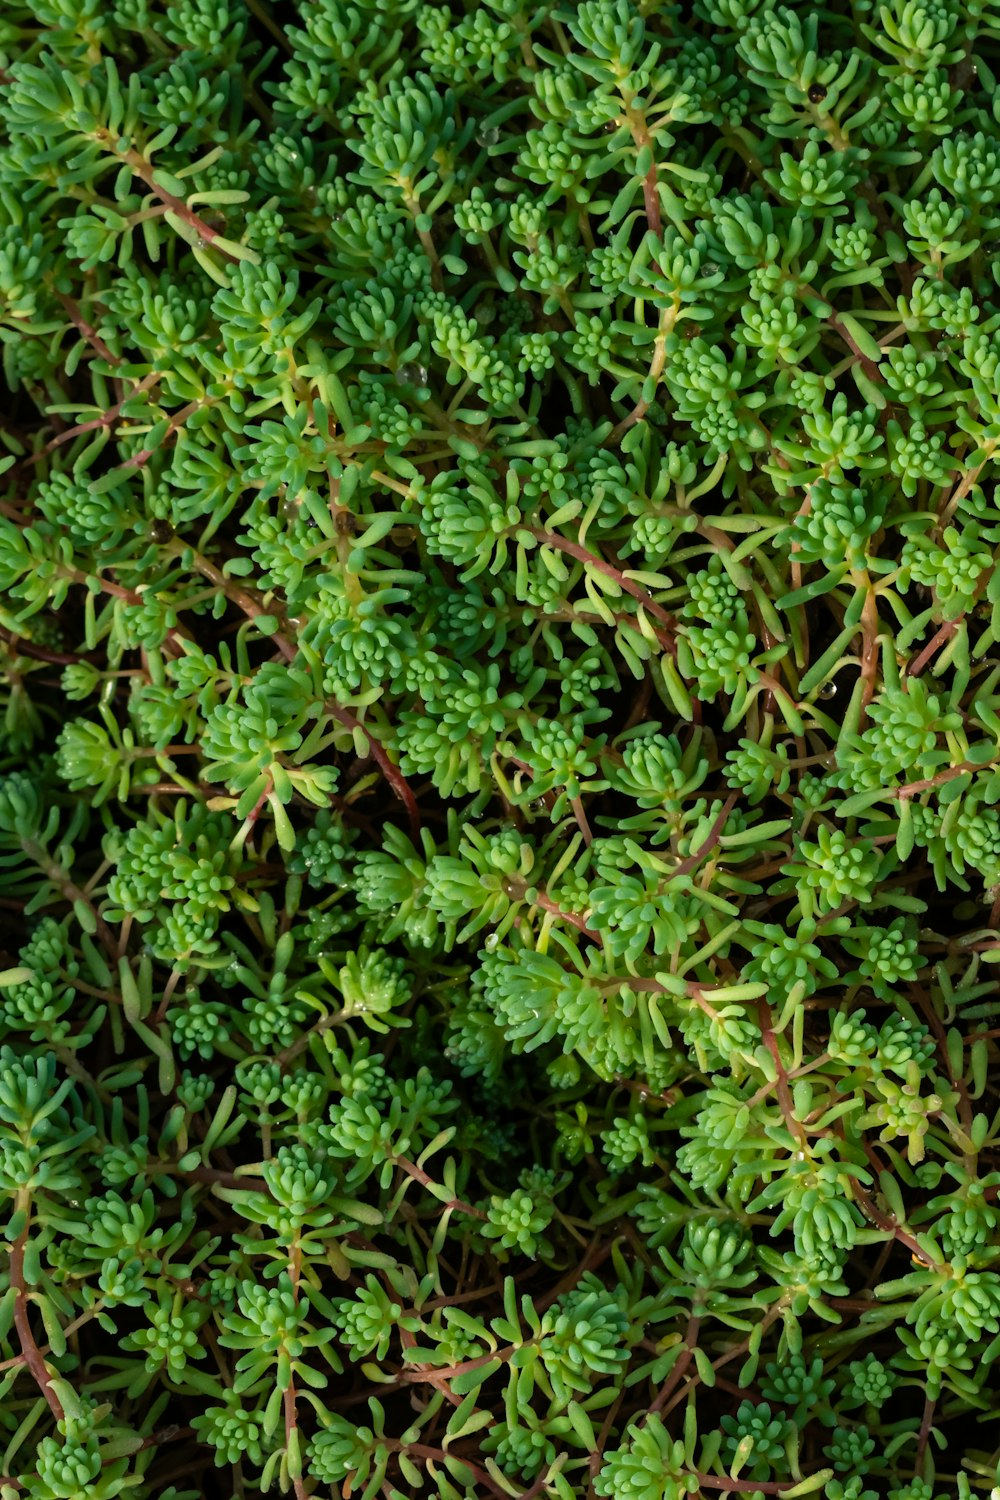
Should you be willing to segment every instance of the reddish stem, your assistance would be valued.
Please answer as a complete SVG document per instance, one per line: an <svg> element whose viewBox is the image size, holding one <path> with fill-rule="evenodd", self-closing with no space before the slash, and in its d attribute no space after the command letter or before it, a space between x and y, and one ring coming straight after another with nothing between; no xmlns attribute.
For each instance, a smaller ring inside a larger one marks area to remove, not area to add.
<svg viewBox="0 0 1000 1500"><path fill-rule="evenodd" d="M15 1291L14 1314L14 1325L24 1362L45 1399L57 1422L63 1420L65 1413L53 1388L46 1364L33 1334L28 1311L28 1295L25 1278L24 1260L29 1228L27 1224L11 1248L9 1273L10 1285Z"/></svg>
<svg viewBox="0 0 1000 1500"><path fill-rule="evenodd" d="M531 532L539 542L564 552L607 576L638 601L652 615L662 623L673 633L676 629L676 621L663 606L656 602L648 591L618 568L591 552L580 543L572 541L553 532L538 529Z"/></svg>
<svg viewBox="0 0 1000 1500"><path fill-rule="evenodd" d="M751 1494L759 1492L779 1495L797 1487L797 1481L769 1482L710 1475L700 1474L696 1476L700 1487L730 1492L741 1492Z"/></svg>
<svg viewBox="0 0 1000 1500"><path fill-rule="evenodd" d="M640 152L648 146L652 158L650 166L642 181L643 190L644 210L649 230L659 238L662 231L662 219L658 196L658 177L656 161L652 157L653 149L653 141L642 115L634 114L630 106L628 112L629 123L635 147Z"/></svg>
<svg viewBox="0 0 1000 1500"><path fill-rule="evenodd" d="M958 627L958 621L949 620L944 622L916 658L906 665L905 676L917 676L922 672L938 649L947 643L956 634Z"/></svg>
<svg viewBox="0 0 1000 1500"><path fill-rule="evenodd" d="M290 1444L297 1427L296 1394L294 1381L290 1380L288 1386L283 1393L283 1410L286 1439L286 1449ZM310 1500L303 1479L299 1477L292 1477L293 1492L297 1500Z"/></svg>
<svg viewBox="0 0 1000 1500"><path fill-rule="evenodd" d="M570 798L570 804L573 814L586 846L589 847L593 841L593 836L581 798Z"/></svg>
<svg viewBox="0 0 1000 1500"><path fill-rule="evenodd" d="M326 709L335 719L353 732L360 729L366 738L370 754L395 794L406 808L413 834L419 833L420 817L416 799L406 779L368 727L351 712L331 700L327 700ZM250 619L268 618L279 619L280 615L263 607L251 591L235 583L200 552L192 552L193 564L196 570L218 588ZM277 630L268 637L287 662L291 663L298 655L297 648L283 632ZM190 551L181 543L174 543L171 548L178 557Z"/></svg>
<svg viewBox="0 0 1000 1500"><path fill-rule="evenodd" d="M804 1149L808 1142L805 1127L795 1114L788 1074L781 1057L777 1037L773 1029L771 1010L765 997L758 1002L758 1015L763 1039L774 1062L776 1073L776 1094L786 1127L794 1140Z"/></svg>
<svg viewBox="0 0 1000 1500"><path fill-rule="evenodd" d="M441 1449L418 1443L397 1444L397 1451L418 1457L431 1462L442 1462L451 1457L462 1463L475 1475L479 1483L487 1488L492 1494L507 1500L508 1492L499 1488L486 1471L464 1456Z"/></svg>
<svg viewBox="0 0 1000 1500"><path fill-rule="evenodd" d="M698 1337L701 1319L701 1315L691 1312L684 1335L685 1350L677 1361L648 1411L646 1416L658 1413L680 1383L693 1359Z"/></svg>
<svg viewBox="0 0 1000 1500"><path fill-rule="evenodd" d="M429 1189L436 1188L438 1185L425 1170L407 1158L397 1155L393 1160L408 1176ZM484 1212L460 1199L453 1198L443 1203L444 1209L459 1212L481 1221L486 1221L488 1216Z"/></svg>
<svg viewBox="0 0 1000 1500"><path fill-rule="evenodd" d="M681 862L673 871L671 878L690 873L717 845L730 815L738 799L738 793L731 793L716 818L702 846Z"/></svg>
<svg viewBox="0 0 1000 1500"><path fill-rule="evenodd" d="M190 402L170 418L160 446L165 446L193 413L212 401L200 398ZM157 450L149 448L144 448L116 467L123 472L143 467Z"/></svg>
<svg viewBox="0 0 1000 1500"><path fill-rule="evenodd" d="M168 210L184 221L204 243L210 244L219 239L221 235L190 209L183 199L177 197L156 181L154 165L138 151L133 148L120 153L111 132L104 128L100 128L95 132L95 136L106 149L113 150L120 160L130 166L135 176L143 182ZM221 251L229 261L238 261L238 257L227 251Z"/></svg>
<svg viewBox="0 0 1000 1500"><path fill-rule="evenodd" d="M532 900L531 904L574 926L584 935L596 942L601 942L600 934L588 926L585 918L577 913L566 911L560 907L542 892L537 892Z"/></svg>
<svg viewBox="0 0 1000 1500"><path fill-rule="evenodd" d="M57 291L56 295L73 323L86 341L96 353L109 364L117 366L121 364L120 358L114 354L97 334L95 329L84 318L76 302L64 293Z"/></svg>
<svg viewBox="0 0 1000 1500"><path fill-rule="evenodd" d="M411 832L415 838L420 828L420 815L418 805L412 790L399 768L392 762L384 748L368 728L349 711L328 701L327 706L329 712L342 723L353 730L359 727L365 735L371 757L379 767L386 781L407 810Z"/></svg>
<svg viewBox="0 0 1000 1500"><path fill-rule="evenodd" d="M37 645L0 626L0 639L10 646L16 655L22 656L57 665L70 665L89 658L82 654L57 652Z"/></svg>
<svg viewBox="0 0 1000 1500"><path fill-rule="evenodd" d="M855 1178L849 1179L854 1198L867 1218L880 1230L891 1235L910 1250L912 1256L924 1266L934 1269L938 1269L922 1249L916 1239L901 1227L894 1218L882 1214Z"/></svg>
<svg viewBox="0 0 1000 1500"><path fill-rule="evenodd" d="M888 789L887 795L896 798L908 798L941 785L978 768L970 763L964 762L959 765L946 768L932 777L918 782L910 783L898 788Z"/></svg>
<svg viewBox="0 0 1000 1500"><path fill-rule="evenodd" d="M161 371L152 371L146 376L121 400L110 407L100 417L92 419L61 432L42 449L25 461L32 464L39 462L57 447L89 432L112 426L120 414L123 406L137 395L149 389L161 379Z"/></svg>
<svg viewBox="0 0 1000 1500"><path fill-rule="evenodd" d="M866 594L861 617L863 638L861 664L862 692L862 724L864 720L864 714L875 693L878 670L878 643L879 621L876 597L873 589L869 585Z"/></svg>

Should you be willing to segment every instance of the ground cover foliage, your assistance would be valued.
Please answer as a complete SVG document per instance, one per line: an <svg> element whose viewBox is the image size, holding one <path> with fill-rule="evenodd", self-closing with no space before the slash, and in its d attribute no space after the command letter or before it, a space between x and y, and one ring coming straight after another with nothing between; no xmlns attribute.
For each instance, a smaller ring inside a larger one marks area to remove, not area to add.
<svg viewBox="0 0 1000 1500"><path fill-rule="evenodd" d="M2 683L0 1073L0 1459L2 1500L303 1496L657 1500L732 1494L906 1500L996 1494L1000 1283L997 918L1000 907L1000 352L1000 6L988 0L805 3L326 0L267 8L264 0L9 0L0 17L0 333L7 398L0 426L0 679Z"/></svg>

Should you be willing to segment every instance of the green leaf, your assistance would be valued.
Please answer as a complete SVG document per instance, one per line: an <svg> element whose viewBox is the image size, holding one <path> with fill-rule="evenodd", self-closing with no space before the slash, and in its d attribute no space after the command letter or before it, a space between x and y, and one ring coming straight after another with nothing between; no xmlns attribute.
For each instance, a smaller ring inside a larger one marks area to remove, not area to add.
<svg viewBox="0 0 1000 1500"><path fill-rule="evenodd" d="M459 1396L464 1396L470 1393L478 1391L486 1381L502 1367L502 1361L498 1359L491 1359L485 1364L476 1368L463 1371L450 1377L449 1382L452 1391Z"/></svg>
<svg viewBox="0 0 1000 1500"><path fill-rule="evenodd" d="M845 312L837 312L837 321L847 330L861 354L871 361L877 364L881 361L883 351L877 341L858 319L853 314Z"/></svg>
<svg viewBox="0 0 1000 1500"><path fill-rule="evenodd" d="M855 817L891 794L886 788L879 787L862 792L856 793L837 803L835 811L839 818Z"/></svg>

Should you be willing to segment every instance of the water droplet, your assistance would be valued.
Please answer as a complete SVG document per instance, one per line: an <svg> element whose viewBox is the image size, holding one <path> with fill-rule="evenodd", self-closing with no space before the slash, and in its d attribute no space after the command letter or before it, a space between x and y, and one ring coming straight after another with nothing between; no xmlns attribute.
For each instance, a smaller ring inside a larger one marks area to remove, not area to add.
<svg viewBox="0 0 1000 1500"><path fill-rule="evenodd" d="M831 680L824 683L819 690L818 696L822 699L831 699L837 695L837 688L836 683Z"/></svg>
<svg viewBox="0 0 1000 1500"><path fill-rule="evenodd" d="M414 364L404 364L397 369L397 380L403 384L422 386L426 385L428 380L428 372L425 366Z"/></svg>
<svg viewBox="0 0 1000 1500"><path fill-rule="evenodd" d="M477 144L484 147L491 147L499 142L500 132L498 128L494 126L483 126L476 136Z"/></svg>
<svg viewBox="0 0 1000 1500"><path fill-rule="evenodd" d="M486 951L493 952L499 946L499 936L495 933L491 933L484 939L484 947Z"/></svg>
<svg viewBox="0 0 1000 1500"><path fill-rule="evenodd" d="M613 134L618 130L619 126L616 121L609 121L604 124L603 129L604 133L609 134Z"/></svg>

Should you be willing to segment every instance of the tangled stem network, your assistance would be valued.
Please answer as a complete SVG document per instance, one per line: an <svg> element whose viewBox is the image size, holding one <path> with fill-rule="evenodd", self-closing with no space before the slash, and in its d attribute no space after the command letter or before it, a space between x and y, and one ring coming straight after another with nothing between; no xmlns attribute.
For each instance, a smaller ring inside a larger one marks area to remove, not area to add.
<svg viewBox="0 0 1000 1500"><path fill-rule="evenodd" d="M239 1500L264 1492L345 1500L659 1500L736 1495L868 1500L988 1500L1000 1487L1000 1001L1000 501L1000 4L995 0L581 0L296 0L8 0L0 17L0 914L0 1198L0 1500Z"/></svg>

